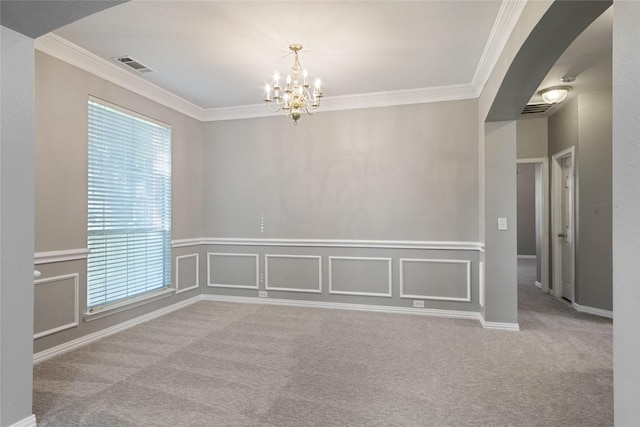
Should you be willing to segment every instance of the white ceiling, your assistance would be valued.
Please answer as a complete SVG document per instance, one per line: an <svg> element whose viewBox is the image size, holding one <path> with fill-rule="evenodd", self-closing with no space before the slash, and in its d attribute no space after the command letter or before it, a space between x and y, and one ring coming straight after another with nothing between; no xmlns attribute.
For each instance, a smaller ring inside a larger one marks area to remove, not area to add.
<svg viewBox="0 0 640 427"><path fill-rule="evenodd" d="M282 75L290 71L293 57L287 56L289 44L296 42L305 46L299 57L302 67L309 70L310 78L321 77L326 100L363 97L373 94L400 94L417 90L473 89L476 97L481 89L519 11L512 2L492 1L163 1L134 0L95 14L57 30L54 34L106 60L127 55L154 69L153 73L139 74L128 71L172 93L204 110L234 108L262 103L265 85L277 70ZM543 83L550 84L569 72L579 76L576 85L582 82L597 55L591 55L594 45L606 50L606 44L594 41L602 35L593 35L586 50L576 48L576 53L561 60Z"/></svg>

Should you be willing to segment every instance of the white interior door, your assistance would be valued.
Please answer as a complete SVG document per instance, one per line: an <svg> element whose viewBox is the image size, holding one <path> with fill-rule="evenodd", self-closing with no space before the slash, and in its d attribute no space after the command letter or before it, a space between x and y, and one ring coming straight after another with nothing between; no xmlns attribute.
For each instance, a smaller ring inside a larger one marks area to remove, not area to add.
<svg viewBox="0 0 640 427"><path fill-rule="evenodd" d="M553 232L552 237L554 241L552 261L553 278L552 282L553 292L556 297L562 297L570 301L574 301L575 261L575 188L574 167L575 159L573 147L553 155L552 170L552 228Z"/></svg>
<svg viewBox="0 0 640 427"><path fill-rule="evenodd" d="M570 155L561 159L562 179L562 203L561 208L562 214L561 231L557 236L561 240L562 250L562 296L569 301L573 301L574 277L574 269L573 265L574 257L574 205L573 201L574 187L573 159Z"/></svg>

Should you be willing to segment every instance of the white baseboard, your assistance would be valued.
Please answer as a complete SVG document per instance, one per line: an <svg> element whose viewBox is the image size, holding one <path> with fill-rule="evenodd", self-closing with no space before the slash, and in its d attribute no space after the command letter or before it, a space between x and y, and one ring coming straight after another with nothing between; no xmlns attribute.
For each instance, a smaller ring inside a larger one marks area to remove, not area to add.
<svg viewBox="0 0 640 427"><path fill-rule="evenodd" d="M535 259L538 257L535 255L517 255L517 258L520 259Z"/></svg>
<svg viewBox="0 0 640 427"><path fill-rule="evenodd" d="M540 282L536 280L534 284L535 284L535 286L541 289L542 289L542 285L541 282Z"/></svg>
<svg viewBox="0 0 640 427"><path fill-rule="evenodd" d="M611 310L607 310L586 306L582 305L572 302L572 305L575 310L581 312L595 315L608 318L613 319L613 313Z"/></svg>
<svg viewBox="0 0 640 427"><path fill-rule="evenodd" d="M35 414L34 416L33 414L28 417L9 426L10 427L35 427L37 426Z"/></svg>
<svg viewBox="0 0 640 427"><path fill-rule="evenodd" d="M421 315L476 320L480 320L480 314L476 312L472 312L448 310L421 308L369 305L318 301L297 300L233 296L206 294L201 299L210 301L244 303L276 305L338 309L388 313Z"/></svg>
<svg viewBox="0 0 640 427"><path fill-rule="evenodd" d="M148 321L192 304L202 299L200 295L168 306L143 315L122 323L62 344L34 354L33 359L33 363L35 364L64 353L105 337L124 330L144 322Z"/></svg>
<svg viewBox="0 0 640 427"><path fill-rule="evenodd" d="M518 332L520 329L518 323L513 323L493 322L489 322L485 321L483 317L480 314L480 321L484 329L493 329L498 330L513 331Z"/></svg>

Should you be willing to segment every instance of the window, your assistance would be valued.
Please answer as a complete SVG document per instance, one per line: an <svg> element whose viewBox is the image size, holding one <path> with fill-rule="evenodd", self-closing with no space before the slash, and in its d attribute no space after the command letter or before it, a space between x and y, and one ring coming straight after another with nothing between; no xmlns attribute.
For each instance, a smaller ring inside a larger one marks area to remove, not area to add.
<svg viewBox="0 0 640 427"><path fill-rule="evenodd" d="M171 282L171 129L167 126L101 101L90 99L88 103L88 244L87 299L89 309L169 286Z"/></svg>

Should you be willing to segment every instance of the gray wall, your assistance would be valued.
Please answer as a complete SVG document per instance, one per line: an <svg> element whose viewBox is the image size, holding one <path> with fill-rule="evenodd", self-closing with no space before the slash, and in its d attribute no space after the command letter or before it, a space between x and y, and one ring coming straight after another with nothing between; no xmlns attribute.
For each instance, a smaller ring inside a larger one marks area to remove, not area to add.
<svg viewBox="0 0 640 427"><path fill-rule="evenodd" d="M412 299L425 299L427 308L478 312L477 278L478 274L478 187L477 100L465 100L404 106L320 113L312 118L304 117L297 126L281 115L265 118L206 123L204 134L204 232L206 238L242 238L256 240L246 244L206 246L208 292L221 295L257 296L258 291L269 291L269 297L412 307ZM405 242L471 242L477 249L469 250L454 248L444 251L431 248L410 249L399 247ZM365 273L369 268L380 272L374 280ZM260 278L252 279L244 274L249 269ZM277 277L287 277L283 284L277 285ZM297 239L296 245L288 244L286 239ZM380 241L385 245L394 247L377 248Z"/></svg>
<svg viewBox="0 0 640 427"><path fill-rule="evenodd" d="M575 302L581 305L612 311L612 258L611 254L612 194L611 178L612 174L611 158L612 142L612 94L609 88L585 94L579 96L549 118L549 154L552 155L571 146L575 146L576 166L576 254Z"/></svg>
<svg viewBox="0 0 640 427"><path fill-rule="evenodd" d="M541 158L548 156L548 119L546 118L535 118L521 119L517 121L517 147L516 154L518 159Z"/></svg>
<svg viewBox="0 0 640 427"><path fill-rule="evenodd" d="M637 363L640 358L640 335L637 330L640 323L640 288L638 282L640 275L640 173L640 146L638 139L640 132L640 87L636 74L640 67L640 32L637 27L640 20L640 2L614 1L613 33L613 212L614 330L613 359L614 369L614 413L616 426L627 426L640 425L640 370Z"/></svg>
<svg viewBox="0 0 640 427"><path fill-rule="evenodd" d="M34 296L32 283L33 271L33 200L31 196L33 187L33 125L34 121L33 104L33 40L2 26L0 30L1 48L1 68L0 89L1 93L0 174L0 396L0 426L7 426L26 420L32 415L32 362L33 300Z"/></svg>
<svg viewBox="0 0 640 427"><path fill-rule="evenodd" d="M517 196L516 181L516 121L486 123L485 142L485 219L486 247L497 249L485 252L486 268L486 295L485 320L489 322L502 323L517 323L517 215L516 200ZM498 230L498 218L507 218L508 230Z"/></svg>
<svg viewBox="0 0 640 427"><path fill-rule="evenodd" d="M282 116L205 124L204 163L204 232L206 237L249 237L282 238L478 241L478 203L477 104L474 100L320 113L312 118L304 117L297 126Z"/></svg>
<svg viewBox="0 0 640 427"><path fill-rule="evenodd" d="M35 53L35 94L36 98L35 123L35 240L36 262L43 253L84 249L87 245L87 99L91 95L171 125L172 131L172 239L200 238L202 234L202 123L142 97L41 52ZM87 322L81 319L86 310L86 259L59 262L40 263L35 267L43 273L35 286L36 302L46 300L49 304L40 304L35 313L35 322L40 330L43 324L49 324L49 330L73 323L73 311L77 311L80 320L77 326L36 339L34 345L37 352L122 322L198 294L199 290L195 289L123 312ZM190 288L199 269L199 246L174 248L172 265L173 285L180 281L178 290ZM80 301L76 310L65 302L76 298ZM55 311L57 305L68 309ZM175 280L178 270L182 280ZM74 285L74 281L78 282L77 293Z"/></svg>
<svg viewBox="0 0 640 427"><path fill-rule="evenodd" d="M517 164L517 237L518 241L517 246L517 254L521 255L536 256L536 214L535 171L536 167L535 164Z"/></svg>

